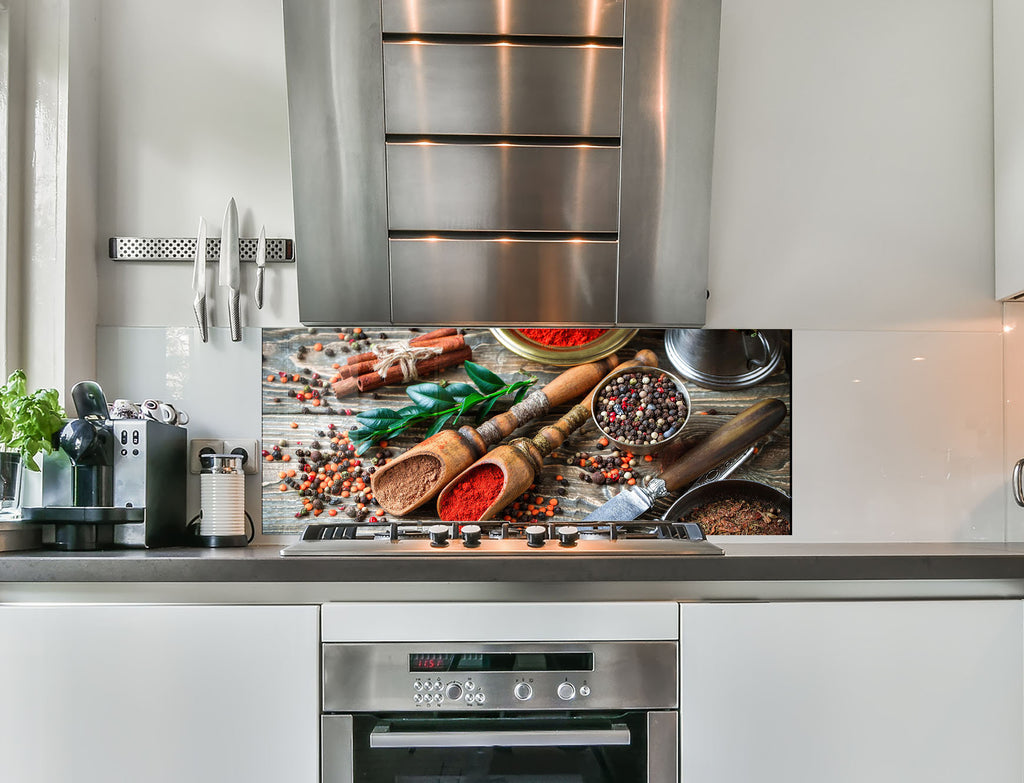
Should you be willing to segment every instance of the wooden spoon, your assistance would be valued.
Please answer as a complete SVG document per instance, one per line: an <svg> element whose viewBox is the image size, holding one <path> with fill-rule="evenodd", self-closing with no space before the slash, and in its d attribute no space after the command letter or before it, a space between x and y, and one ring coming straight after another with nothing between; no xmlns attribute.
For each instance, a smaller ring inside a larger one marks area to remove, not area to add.
<svg viewBox="0 0 1024 783"><path fill-rule="evenodd" d="M611 370L619 365L619 357L612 355L602 360L573 367L563 372L541 389L533 392L508 410L492 417L477 428L467 425L455 430L443 430L413 447L400 456L376 470L370 479L375 501L391 515L403 516L430 500L456 476L487 452L488 448L506 437L519 427L593 388ZM397 484L402 484L403 492L394 491Z"/></svg>
<svg viewBox="0 0 1024 783"><path fill-rule="evenodd" d="M543 428L532 439L518 438L510 443L499 446L477 460L448 483L438 497L438 512L441 520L464 522L489 520L529 488L542 468L544 458L558 447L577 429L589 420L592 397L601 383L595 383L587 397L554 423ZM446 499L460 482L482 466L487 464L495 465L502 471L505 480L502 490L481 516L474 520L448 519L443 511ZM619 365L619 369L637 366L657 367L658 357L653 351L644 349L637 353L633 359Z"/></svg>

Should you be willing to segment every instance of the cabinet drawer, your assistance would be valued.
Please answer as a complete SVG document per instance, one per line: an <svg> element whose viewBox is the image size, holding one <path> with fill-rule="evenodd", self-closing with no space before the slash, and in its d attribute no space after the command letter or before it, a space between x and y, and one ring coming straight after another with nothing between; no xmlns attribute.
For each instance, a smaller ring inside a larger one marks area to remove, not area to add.
<svg viewBox="0 0 1024 783"><path fill-rule="evenodd" d="M619 151L617 147L569 146L526 146L503 144L388 143L387 150L388 221L390 230L437 231L534 231L617 232L618 225Z"/></svg>
<svg viewBox="0 0 1024 783"><path fill-rule="evenodd" d="M390 240L393 318L396 323L421 324L443 312L448 323L520 324L527 322L571 323L614 323L617 243L609 241L394 239Z"/></svg>
<svg viewBox="0 0 1024 783"><path fill-rule="evenodd" d="M387 33L510 35L618 37L623 36L623 0L516 0L512 3L507 0L382 0L383 31Z"/></svg>
<svg viewBox="0 0 1024 783"><path fill-rule="evenodd" d="M619 137L623 53L620 47L592 45L558 46L499 43L463 44L416 42L384 43L385 119L388 134L451 134Z"/></svg>

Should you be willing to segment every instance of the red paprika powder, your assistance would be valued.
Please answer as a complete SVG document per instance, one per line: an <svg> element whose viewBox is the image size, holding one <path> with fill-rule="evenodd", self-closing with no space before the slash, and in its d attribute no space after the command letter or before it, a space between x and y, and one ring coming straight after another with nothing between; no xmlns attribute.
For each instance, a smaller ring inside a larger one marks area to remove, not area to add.
<svg viewBox="0 0 1024 783"><path fill-rule="evenodd" d="M525 328L518 330L519 334L534 342L549 346L562 347L570 347L584 345L593 341L606 333L609 329L579 328L551 329L541 328Z"/></svg>
<svg viewBox="0 0 1024 783"><path fill-rule="evenodd" d="M464 476L446 494L439 506L439 518L444 521L477 521L491 504L497 499L505 485L505 477L503 471L495 464L485 463Z"/></svg>

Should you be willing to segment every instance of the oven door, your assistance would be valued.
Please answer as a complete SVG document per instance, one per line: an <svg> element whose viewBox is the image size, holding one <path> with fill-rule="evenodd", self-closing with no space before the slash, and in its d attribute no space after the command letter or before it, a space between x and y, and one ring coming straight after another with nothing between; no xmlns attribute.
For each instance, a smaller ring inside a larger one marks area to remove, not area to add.
<svg viewBox="0 0 1024 783"><path fill-rule="evenodd" d="M410 715L323 715L322 720L322 767L324 783L678 783L678 716L675 711L651 712L636 711L623 713L525 714L461 717Z"/></svg>

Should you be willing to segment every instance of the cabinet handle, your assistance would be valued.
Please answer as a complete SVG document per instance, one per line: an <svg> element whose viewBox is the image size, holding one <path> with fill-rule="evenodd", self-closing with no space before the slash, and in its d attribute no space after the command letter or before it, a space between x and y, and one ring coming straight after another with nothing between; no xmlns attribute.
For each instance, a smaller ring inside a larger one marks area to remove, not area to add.
<svg viewBox="0 0 1024 783"><path fill-rule="evenodd" d="M1024 459L1020 459L1015 465L1013 469L1012 480L1012 486L1014 498L1018 506L1024 507L1024 486L1022 486L1022 473L1024 473Z"/></svg>

